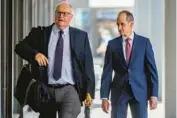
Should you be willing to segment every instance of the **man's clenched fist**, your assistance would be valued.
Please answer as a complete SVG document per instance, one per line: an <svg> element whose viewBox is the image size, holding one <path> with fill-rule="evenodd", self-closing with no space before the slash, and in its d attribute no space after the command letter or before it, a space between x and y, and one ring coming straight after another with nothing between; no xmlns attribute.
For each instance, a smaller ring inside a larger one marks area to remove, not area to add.
<svg viewBox="0 0 177 118"><path fill-rule="evenodd" d="M48 60L46 56L41 53L37 53L35 57L35 59L39 65L40 66L47 66L48 64Z"/></svg>

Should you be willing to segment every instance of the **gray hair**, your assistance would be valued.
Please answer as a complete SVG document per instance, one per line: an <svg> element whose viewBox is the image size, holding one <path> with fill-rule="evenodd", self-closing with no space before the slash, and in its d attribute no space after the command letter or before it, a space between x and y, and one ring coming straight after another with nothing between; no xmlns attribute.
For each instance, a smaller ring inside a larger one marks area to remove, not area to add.
<svg viewBox="0 0 177 118"><path fill-rule="evenodd" d="M72 6L67 0L62 0L64 1L60 1L59 4L58 2L55 8L55 12L56 10L59 5L64 3L69 5L71 8L72 9ZM73 13L73 9L72 11L72 15Z"/></svg>

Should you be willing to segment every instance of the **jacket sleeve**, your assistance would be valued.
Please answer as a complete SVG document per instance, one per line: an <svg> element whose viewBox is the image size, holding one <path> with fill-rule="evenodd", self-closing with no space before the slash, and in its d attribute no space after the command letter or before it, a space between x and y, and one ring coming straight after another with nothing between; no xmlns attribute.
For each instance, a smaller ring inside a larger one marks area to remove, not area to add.
<svg viewBox="0 0 177 118"><path fill-rule="evenodd" d="M150 42L148 38L147 40L146 47L145 58L145 62L147 69L146 67L147 73L148 73L150 77L146 79L151 79L147 81L151 81L147 83L150 84L152 84L147 86L151 87L150 90L151 90L150 94L152 94L149 96L154 96L158 97L158 74L155 61L154 54L151 43Z"/></svg>
<svg viewBox="0 0 177 118"><path fill-rule="evenodd" d="M35 56L38 52L38 50L36 48L35 39L37 39L37 33L36 33L38 29L36 28L32 28L29 34L21 41L17 44L15 48L15 52L22 58L28 61L29 62L31 62L35 60Z"/></svg>
<svg viewBox="0 0 177 118"><path fill-rule="evenodd" d="M84 62L84 66L87 77L87 93L91 93L90 94L93 100L95 96L95 77L94 70L93 59L91 51L89 42L87 33L86 35L85 40L85 54L84 58L85 56Z"/></svg>
<svg viewBox="0 0 177 118"><path fill-rule="evenodd" d="M109 99L110 90L110 86L112 81L112 70L113 72L112 65L112 53L110 45L110 44L109 42L106 50L104 65L103 72L101 80L101 88L100 93L101 99Z"/></svg>

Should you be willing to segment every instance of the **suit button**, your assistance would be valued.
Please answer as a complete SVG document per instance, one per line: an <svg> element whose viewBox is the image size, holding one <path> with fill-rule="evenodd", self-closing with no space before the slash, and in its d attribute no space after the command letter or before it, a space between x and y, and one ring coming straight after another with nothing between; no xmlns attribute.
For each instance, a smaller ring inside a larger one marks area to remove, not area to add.
<svg viewBox="0 0 177 118"><path fill-rule="evenodd" d="M130 69L128 69L128 72L130 72Z"/></svg>

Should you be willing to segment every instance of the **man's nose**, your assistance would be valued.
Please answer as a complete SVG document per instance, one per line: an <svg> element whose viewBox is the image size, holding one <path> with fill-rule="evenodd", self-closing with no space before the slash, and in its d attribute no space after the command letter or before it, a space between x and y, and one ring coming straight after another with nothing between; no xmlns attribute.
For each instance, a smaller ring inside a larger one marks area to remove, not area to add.
<svg viewBox="0 0 177 118"><path fill-rule="evenodd" d="M57 16L60 17L64 17L64 15L65 14L61 13Z"/></svg>
<svg viewBox="0 0 177 118"><path fill-rule="evenodd" d="M118 26L118 30L121 30L121 26Z"/></svg>

